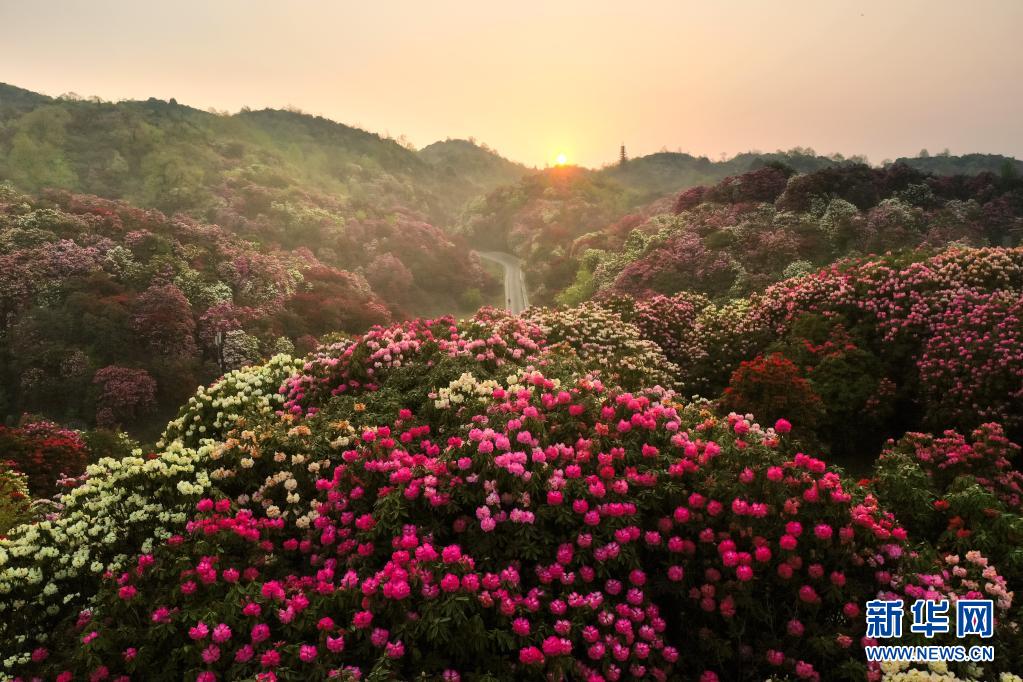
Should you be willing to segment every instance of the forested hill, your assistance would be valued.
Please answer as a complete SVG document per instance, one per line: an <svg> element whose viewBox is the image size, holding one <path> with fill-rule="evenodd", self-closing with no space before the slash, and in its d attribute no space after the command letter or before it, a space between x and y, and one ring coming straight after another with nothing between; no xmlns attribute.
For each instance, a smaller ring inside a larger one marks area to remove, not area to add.
<svg viewBox="0 0 1023 682"><path fill-rule="evenodd" d="M277 201L302 195L302 203L318 203L309 195L327 194L351 216L361 212L385 213L397 205L418 212L435 224L442 224L479 188L486 190L506 181L513 181L526 170L466 141L473 150L447 156L442 164L428 153L421 154L393 140L323 118L288 110L246 110L230 115L203 111L171 101L156 100L113 102L67 96L56 99L0 83L0 178L10 179L22 190L34 192L47 188L61 188L121 199L167 212L187 212L199 218L214 219L222 206L235 204L240 193L256 192Z"/></svg>
<svg viewBox="0 0 1023 682"><path fill-rule="evenodd" d="M638 193L647 199L680 189L716 182L728 176L756 169L771 163L781 163L800 172L809 172L847 161L841 156L826 157L818 155L811 149L796 149L769 153L749 152L739 154L729 159L715 162L704 156L695 156L682 152L661 152L631 159L600 170L605 177Z"/></svg>
<svg viewBox="0 0 1023 682"><path fill-rule="evenodd" d="M516 183L525 176L535 172L523 165L506 159L485 145L479 145L475 141L462 139L450 139L430 144L419 151L420 157L436 169L441 180L448 182L448 190L455 202L464 202L493 190L500 186Z"/></svg>
<svg viewBox="0 0 1023 682"><path fill-rule="evenodd" d="M326 202L346 216L385 216L397 207L413 211L439 227L450 227L468 202L502 186L513 185L532 171L471 140L451 139L434 143L417 151L390 138L295 110L266 109L228 114L206 111L177 103L174 99L112 102L69 95L54 98L0 82L0 176L28 193L54 187L118 199L170 213L185 212L203 220L221 220L220 211L233 207L269 218L269 204L290 202L323 207ZM665 195L779 162L804 174L832 165L862 162L862 157L822 156L807 147L785 151L744 153L719 161L682 152L659 152L607 166L597 172L604 179L629 191L637 205ZM1023 172L1023 162L995 154L944 155L897 159L903 163L938 175Z"/></svg>
<svg viewBox="0 0 1023 682"><path fill-rule="evenodd" d="M765 153L750 151L717 162L682 152L661 152L631 159L602 169L599 174L636 193L640 199L648 201L668 193L701 185L714 184L730 176L738 175L774 164L781 164L799 173L809 173L837 165L852 165L864 163L866 159L856 156L846 158L837 154L826 156L820 155L808 148L795 148L790 150ZM936 175L975 175L983 172L1023 174L1023 161L997 154L966 154L958 157L945 153L931 156L923 152L921 156L899 158L893 162L885 161L882 166L901 164Z"/></svg>

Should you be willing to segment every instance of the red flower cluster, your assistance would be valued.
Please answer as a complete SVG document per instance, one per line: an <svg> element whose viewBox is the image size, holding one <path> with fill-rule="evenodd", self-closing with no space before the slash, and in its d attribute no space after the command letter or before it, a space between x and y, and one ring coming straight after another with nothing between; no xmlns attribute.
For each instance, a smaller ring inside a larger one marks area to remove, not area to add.
<svg viewBox="0 0 1023 682"><path fill-rule="evenodd" d="M37 498L48 498L59 492L58 481L65 476L72 477L79 476L84 470L89 460L88 449L78 432L63 428L51 422L42 421L29 423L13 428L0 426L0 455L16 469L27 476L31 494Z"/></svg>

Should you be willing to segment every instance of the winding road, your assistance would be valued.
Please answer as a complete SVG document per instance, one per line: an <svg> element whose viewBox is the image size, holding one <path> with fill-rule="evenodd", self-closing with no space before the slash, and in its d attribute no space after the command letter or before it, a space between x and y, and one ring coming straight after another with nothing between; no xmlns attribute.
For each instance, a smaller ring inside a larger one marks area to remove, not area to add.
<svg viewBox="0 0 1023 682"><path fill-rule="evenodd" d="M514 255L502 252L489 252L477 251L478 255L482 258L501 264L505 272L505 296L506 308L513 314L518 314L529 307L528 294L524 282L520 259Z"/></svg>

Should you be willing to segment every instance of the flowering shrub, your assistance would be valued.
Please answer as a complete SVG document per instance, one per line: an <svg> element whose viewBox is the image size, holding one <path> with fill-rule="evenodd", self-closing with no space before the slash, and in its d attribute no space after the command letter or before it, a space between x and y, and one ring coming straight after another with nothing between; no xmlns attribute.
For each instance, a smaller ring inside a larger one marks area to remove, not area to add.
<svg viewBox="0 0 1023 682"><path fill-rule="evenodd" d="M880 500L889 508L898 509L900 518L917 538L930 540L941 551L957 553L973 549L983 551L1013 581L1023 578L1023 559L1016 550L1023 527L1023 475L1012 465L1021 448L1006 438L998 424L983 424L968 438L950 429L939 436L920 433L909 433L882 453L876 464L873 485Z"/></svg>
<svg viewBox="0 0 1023 682"><path fill-rule="evenodd" d="M797 366L782 355L775 353L766 357L760 356L751 361L744 361L733 374L729 385L725 390L721 402L724 409L745 413L754 413L769 421L789 416L801 427L812 429L821 416L823 405L821 399L813 390L809 382L801 375Z"/></svg>
<svg viewBox="0 0 1023 682"><path fill-rule="evenodd" d="M248 334L240 329L233 329L224 334L221 351L224 367L234 370L258 364L261 356L258 338Z"/></svg>
<svg viewBox="0 0 1023 682"><path fill-rule="evenodd" d="M765 167L739 175L727 177L701 195L702 200L717 203L768 202L773 203L785 190L791 170L787 171L775 166L765 166ZM675 207L685 206L690 200L682 201L681 196Z"/></svg>
<svg viewBox="0 0 1023 682"><path fill-rule="evenodd" d="M62 615L88 606L105 571L120 570L131 555L150 550L185 524L187 507L209 488L209 474L198 465L208 450L193 451L172 442L157 458L143 458L140 453L121 459L104 458L86 468L86 478L61 498L62 511L57 516L14 528L5 539L0 539L0 651L14 653L40 633L45 633Z"/></svg>
<svg viewBox="0 0 1023 682"><path fill-rule="evenodd" d="M704 395L718 394L727 384L733 371L742 360L753 357L759 344L747 328L751 305L748 300L738 299L722 305L710 305L701 310L687 340L672 345L683 350L683 354L677 361L680 366L687 368L681 379L686 392ZM675 331L686 340L686 328L679 328Z"/></svg>
<svg viewBox="0 0 1023 682"><path fill-rule="evenodd" d="M232 436L217 451L209 496L199 498L179 534L144 548L108 573L87 611L72 613L14 664L21 674L72 671L85 676L158 673L168 678L235 679L270 673L277 679L311 679L337 673L362 675L533 678L564 674L587 679L761 678L781 671L811 679L862 679L866 671L854 652L863 628L860 606L866 597L895 583L905 533L870 498L858 500L819 459L786 453L779 434L736 417L720 421L705 411L675 407L668 395L618 393L589 378L569 385L526 370L490 392L469 389L462 401L434 407L458 417L453 427L401 410L390 424L355 428L327 408L302 423L287 417ZM769 594L774 608L761 608Z"/></svg>
<svg viewBox="0 0 1023 682"><path fill-rule="evenodd" d="M658 385L672 387L677 383L679 369L668 361L660 347L652 341L644 338L637 326L626 322L617 314L597 303L586 303L575 308L565 309L534 308L524 314L526 318L540 327L551 349L561 347L570 349L590 368L601 371L607 379L629 388Z"/></svg>
<svg viewBox="0 0 1023 682"><path fill-rule="evenodd" d="M656 343L671 361L677 363L691 359L701 351L694 348L696 342L694 330L699 313L709 305L709 301L701 295L687 292L682 292L670 297L659 295L636 302L634 315L626 319L639 329L643 337ZM683 367L683 371L689 368Z"/></svg>
<svg viewBox="0 0 1023 682"><path fill-rule="evenodd" d="M28 423L16 428L0 426L0 457L26 476L29 489L35 498L49 498L58 491L57 482L62 475L74 477L83 473L89 459L88 450L79 432L63 428L51 422L41 421Z"/></svg>
<svg viewBox="0 0 1023 682"><path fill-rule="evenodd" d="M385 253L376 257L366 267L366 278L373 288L391 302L400 304L405 302L409 291L413 287L414 276L402 261L391 253Z"/></svg>
<svg viewBox="0 0 1023 682"><path fill-rule="evenodd" d="M274 356L264 364L230 372L208 388L201 386L181 409L175 419L169 422L157 446L161 447L175 440L180 440L186 447L197 447L203 439L223 440L229 430L242 423L246 416L256 417L265 416L284 402L284 398L277 390L285 380L298 372L302 365L302 361L283 354Z"/></svg>
<svg viewBox="0 0 1023 682"><path fill-rule="evenodd" d="M111 365L98 370L93 378L93 384L99 387L99 394L97 398L96 423L103 427L114 427L126 421L131 421L151 413L156 408L156 382L145 369L136 369Z"/></svg>
<svg viewBox="0 0 1023 682"><path fill-rule="evenodd" d="M932 335L925 341L918 363L925 403L933 422L969 426L979 419L1002 419L1009 428L1023 427L1023 337L1023 298L1017 293L1001 292L992 296L983 296L979 302L960 295L955 297L932 325Z"/></svg>
<svg viewBox="0 0 1023 682"><path fill-rule="evenodd" d="M1023 502L1023 475L1013 467L1012 460L1019 455L1020 447L1007 439L1001 426L992 422L981 426L972 433L970 439L950 430L938 437L929 434L915 433L906 434L898 443L884 452L879 459L879 465L887 464L901 457L909 457L915 466L919 467L936 490L946 490L960 476L972 476L980 484L1010 506L1020 506ZM905 462L899 461L898 465L903 466Z"/></svg>
<svg viewBox="0 0 1023 682"><path fill-rule="evenodd" d="M132 324L133 329L147 349L155 353L172 357L188 357L196 354L195 333L196 325L189 302L182 291L175 285L170 284L162 286L153 285L141 293L136 300Z"/></svg>
<svg viewBox="0 0 1023 682"><path fill-rule="evenodd" d="M376 390L383 381L396 372L414 374L456 358L470 361L490 371L495 371L509 364L525 364L543 345L543 332L534 322L484 307L474 317L459 324L450 317L427 320L418 319L388 327L374 326L366 334L321 348L305 364L301 373L286 382L281 390L285 398L284 410L292 414L302 414L308 406L313 414L320 409L319 405L333 396Z"/></svg>
<svg viewBox="0 0 1023 682"><path fill-rule="evenodd" d="M692 209L699 205L704 199L707 192L707 188L703 186L696 186L683 191L678 196L675 204L673 208L674 212L679 213Z"/></svg>
<svg viewBox="0 0 1023 682"><path fill-rule="evenodd" d="M653 292L672 294L685 290L716 296L728 291L735 281L738 274L738 265L728 253L709 251L698 237L687 231L675 236L624 268L614 283L614 288L619 291L636 295L643 295Z"/></svg>
<svg viewBox="0 0 1023 682"><path fill-rule="evenodd" d="M434 407L439 410L444 410L452 407L456 407L473 399L483 399L492 395L495 390L501 389L501 384L497 381L492 379L480 381L470 373L466 372L447 386L439 389L429 395L434 401Z"/></svg>

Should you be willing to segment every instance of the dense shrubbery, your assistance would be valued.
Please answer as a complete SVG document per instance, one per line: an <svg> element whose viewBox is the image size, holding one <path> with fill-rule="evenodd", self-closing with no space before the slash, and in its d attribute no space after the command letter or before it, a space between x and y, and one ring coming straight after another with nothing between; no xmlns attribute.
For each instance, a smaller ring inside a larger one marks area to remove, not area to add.
<svg viewBox="0 0 1023 682"><path fill-rule="evenodd" d="M315 338L335 330L360 331L415 306L449 292L485 288L486 277L462 247L434 227L403 213L394 220L353 220L330 245L366 274L338 269L320 261L306 249L287 251L246 242L227 229L83 195L53 194L44 199L22 196L6 186L0 189L0 309L2 316L0 410L11 418L27 410L62 420L137 428L156 423L192 393L199 382L275 354L280 346L315 345ZM383 289L384 301L366 279L397 286ZM394 277L403 272L411 279L403 284ZM232 222L234 231L255 230Z"/></svg>
<svg viewBox="0 0 1023 682"><path fill-rule="evenodd" d="M922 246L943 247L952 242L973 246L1017 244L1023 234L1023 182L1016 177L982 173L973 177L936 177L901 163L878 170L863 165L845 164L798 175L778 164L727 178L715 186L687 189L676 198L673 218L660 203L631 223L593 222L587 228L596 232L579 237L571 252L577 267L573 276L558 282L543 280L543 286L564 290L561 299L572 304L600 290L613 289L642 296L694 290L719 299L754 293L772 282L822 266L838 258Z"/></svg>
<svg viewBox="0 0 1023 682"><path fill-rule="evenodd" d="M903 418L918 419L921 425L933 429L954 426L970 430L984 421L997 420L1018 434L1018 416L1023 408L1023 385L1019 367L1023 352L1012 302L1023 294L1023 249L952 249L929 258L886 258L844 264L774 286L752 300L748 332L769 344L781 339L795 346L822 342L808 337L801 321L813 315L835 340L847 337L841 352L861 352L868 357L849 364L849 370L888 384ZM900 432L915 427L906 423Z"/></svg>
<svg viewBox="0 0 1023 682"><path fill-rule="evenodd" d="M1020 603L1012 598L1023 578L1023 477L1018 468L1020 447L1007 439L999 424L982 424L968 437L950 430L939 435L908 433L897 442L890 442L879 458L870 484L882 504L898 511L899 518L913 537L926 541L936 552L947 557L948 570L965 577L966 571L981 572L971 587L987 598L1001 600L1004 621L1018 624L1023 614ZM1006 664L1017 671L1023 666L1023 652L1019 645L1019 628L1011 637L1005 652ZM1000 576L1004 582L994 580L995 575Z"/></svg>
<svg viewBox="0 0 1023 682"><path fill-rule="evenodd" d="M28 486L27 477L16 469L11 463L0 462L0 538L4 537L8 530L31 519L33 502Z"/></svg>
<svg viewBox="0 0 1023 682"><path fill-rule="evenodd" d="M490 393L447 408L457 425L443 430L402 410L392 423L353 431L324 412L308 423L254 431L224 445L214 496L200 498L183 533L152 553L140 555L106 580L90 612L58 630L40 667L93 674L102 665L115 675L143 670L152 679L178 679L183 674L234 679L274 670L279 680L324 677L333 669L407 680L420 674L506 679L514 676L542 679L548 674L657 679L715 671L727 680L786 671L817 679L821 670L860 680L866 671L845 652L862 631L859 606L868 595L895 584L903 535L887 515L853 498L818 459L786 456L774 431L678 409L656 397L609 392L591 379L572 386L528 372ZM787 607L764 610L760 601L769 593ZM700 633L680 655L686 631ZM272 458L257 456L267 447L279 454ZM885 554L886 572L874 570Z"/></svg>
<svg viewBox="0 0 1023 682"><path fill-rule="evenodd" d="M105 569L122 566L130 554L150 551L177 531L186 520L185 506L210 486L207 468L196 468L200 453L174 443L155 457L143 457L141 450L121 459L104 458L86 468L86 478L59 499L62 509L56 516L10 530L8 539L0 543L0 647L6 653L15 651L25 642L39 636L68 612L87 606L98 587Z"/></svg>
<svg viewBox="0 0 1023 682"><path fill-rule="evenodd" d="M983 424L967 438L951 429L938 436L920 433L908 433L896 443L890 443L878 460L873 486L883 504L900 511L899 516L914 536L932 541L942 551L964 553L970 549L978 550L991 559L1015 585L1023 576L1023 552L1020 547L1023 531L1023 475L1017 470L1020 447L1007 440L999 424Z"/></svg>
<svg viewBox="0 0 1023 682"><path fill-rule="evenodd" d="M277 390L283 382L302 367L302 361L283 354L275 356L263 365L232 371L222 377L210 387L200 387L196 393L180 410L178 416L167 425L158 446L178 440L189 447L197 447L204 439L223 440L227 433L243 422L249 412L264 416L279 408L285 399Z"/></svg>
<svg viewBox="0 0 1023 682"><path fill-rule="evenodd" d="M365 334L321 348L305 365L302 373L286 382L282 389L286 399L284 411L298 416L310 410L314 413L320 409L319 405L331 397L377 389L385 379L405 390L423 402L431 388L443 384L459 375L454 373L467 360L496 375L508 364L523 364L540 350L543 339L541 328L501 311L484 308L473 318L459 325L450 317L427 320L417 320L387 327L374 327Z"/></svg>
<svg viewBox="0 0 1023 682"><path fill-rule="evenodd" d="M931 325L931 337L925 341L923 351L918 361L921 381L926 387L928 410L933 423L970 424L978 414L981 418L1002 419L1007 426L1017 430L1023 425L1023 414L1020 409L1023 392L1023 298L1018 291L1002 291L993 296L983 293L978 296L970 292L958 293Z"/></svg>
<svg viewBox="0 0 1023 682"><path fill-rule="evenodd" d="M1023 249L950 249L932 256L920 252L843 262L810 274L786 280L748 298L716 304L690 294L634 300L610 293L597 296L600 305L631 321L647 339L654 340L678 370L673 384L688 395L695 393L711 398L724 394L727 408L766 417L782 412L799 411L797 423L805 438L817 431L818 440L847 462L857 459L866 465L885 439L912 430L954 428L969 430L992 419L1004 425L1012 439L1021 438L1020 416L1023 412L1023 343L1019 301L1023 291ZM785 382L777 372L767 372L768 365L788 368ZM772 404L792 399L792 405Z"/></svg>
<svg viewBox="0 0 1023 682"><path fill-rule="evenodd" d="M1018 579L1019 476L1008 463L1017 450L993 424L973 436L911 434L884 453L867 487L855 486L821 460L801 453L789 429L805 426L793 385L811 395L793 360L774 354L757 362L777 364L790 404L759 407L791 411L767 429L750 416L717 416L707 403L683 406L669 389L651 388L669 361L640 331L667 335L678 321L709 329L720 312L703 298L681 296L638 302L619 296L575 310L538 309L521 319L490 309L460 323L448 318L381 327L321 349L302 364L282 356L266 365L234 372L196 396L167 428L161 453L100 461L62 501L63 511L51 519L18 528L0 546L0 635L8 673L197 680L346 678L546 679L550 674L582 679L878 679L882 672L863 663L863 602L880 593L906 597L989 594L998 600L998 668L958 671L965 679L987 679L1023 661L1011 588ZM746 314L737 329L792 322ZM734 382L752 403L763 384L752 377ZM680 357L694 356L686 345L664 344Z"/></svg>
<svg viewBox="0 0 1023 682"><path fill-rule="evenodd" d="M626 321L617 313L601 305L586 303L576 308L564 309L533 308L523 317L539 326L552 350L562 347L569 349L589 366L600 369L609 378L623 383L627 386L656 386L671 387L677 379L678 370L665 356L663 351L655 342L643 337L639 327Z"/></svg>

